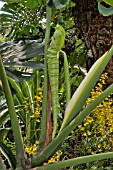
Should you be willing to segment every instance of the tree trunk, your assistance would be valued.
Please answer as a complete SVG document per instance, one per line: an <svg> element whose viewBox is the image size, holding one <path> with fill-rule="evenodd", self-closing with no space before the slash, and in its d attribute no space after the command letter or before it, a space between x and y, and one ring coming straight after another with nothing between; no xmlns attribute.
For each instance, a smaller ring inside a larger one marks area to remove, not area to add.
<svg viewBox="0 0 113 170"><path fill-rule="evenodd" d="M93 63L107 51L108 51L113 43L113 15L109 16L110 17L105 17L100 14L98 10L98 4L96 0L73 0L76 4L74 8L73 9L73 15L75 19L75 24L78 31L82 39L85 44L87 49L86 60L86 66L87 70L89 70ZM106 72L108 73L109 78L107 82L109 84L113 83L113 57L108 64L106 68Z"/></svg>

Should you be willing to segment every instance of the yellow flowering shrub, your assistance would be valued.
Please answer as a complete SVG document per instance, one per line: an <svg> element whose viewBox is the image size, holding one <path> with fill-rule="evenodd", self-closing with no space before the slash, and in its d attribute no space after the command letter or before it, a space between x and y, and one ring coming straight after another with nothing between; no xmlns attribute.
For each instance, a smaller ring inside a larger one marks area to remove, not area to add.
<svg viewBox="0 0 113 170"><path fill-rule="evenodd" d="M63 151L59 150L55 153L55 155L50 158L47 162L48 163L44 163L44 165L46 165L50 163L53 163L58 161L62 154L62 152Z"/></svg>
<svg viewBox="0 0 113 170"><path fill-rule="evenodd" d="M39 122L41 121L41 117L42 103L42 88L38 88L38 94L39 95L35 96L34 97L33 103L30 103L28 98L24 98L24 106L25 112L28 116L28 113L31 119L34 119L35 122ZM39 143L36 139L35 143L32 144L28 147L26 143L25 151L29 154L31 155L35 153L37 146L38 148L38 143ZM33 114L32 112L31 109L32 110L34 110ZM36 129L36 133L38 130L40 129ZM31 121L27 122L30 123L30 122ZM35 109L32 109L33 108Z"/></svg>
<svg viewBox="0 0 113 170"><path fill-rule="evenodd" d="M39 141L35 141L35 144L31 145L30 147L26 147L25 149L26 153L30 154L30 155L34 154L36 150L39 143Z"/></svg>
<svg viewBox="0 0 113 170"><path fill-rule="evenodd" d="M42 89L40 88L38 88L38 96L34 96L35 107L35 111L34 112L30 117L32 118L36 118L37 120L35 121L40 122L41 118L40 111L41 113L42 108L41 104L42 106Z"/></svg>
<svg viewBox="0 0 113 170"><path fill-rule="evenodd" d="M33 112L30 117L33 118L37 118L37 120L35 121L40 122L41 118L40 111L41 113L42 108L41 104L42 106L42 88L38 88L38 96L34 96L34 102L33 103L29 103L29 102L28 98L24 98L24 104L23 102L25 111L26 115L27 114L31 113L31 109L33 104L35 108L34 110L34 114Z"/></svg>
<svg viewBox="0 0 113 170"><path fill-rule="evenodd" d="M109 151L113 150L113 113L113 109L112 104L113 106L113 100L111 96L109 96L96 107L90 115L85 118L85 119L81 126L80 124L78 127L79 132L82 133L82 141L83 147L88 154L93 154L98 153L104 151ZM99 81L94 89L92 90L90 98L87 99L86 105L88 105L90 103L103 92L103 86L107 77L107 73L104 73L99 80Z"/></svg>

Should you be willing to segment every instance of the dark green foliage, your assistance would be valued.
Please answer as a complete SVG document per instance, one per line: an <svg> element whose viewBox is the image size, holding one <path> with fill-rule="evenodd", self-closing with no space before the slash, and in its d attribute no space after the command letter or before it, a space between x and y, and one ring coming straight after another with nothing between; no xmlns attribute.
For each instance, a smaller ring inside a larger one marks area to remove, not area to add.
<svg viewBox="0 0 113 170"><path fill-rule="evenodd" d="M4 5L1 10L2 12L0 15L0 31L7 39L8 40L18 40L35 39L44 38L44 27L43 27L41 22L40 21L45 18L45 8L43 5L42 7L38 6L38 7L34 9L33 6L34 5L30 5L31 8L27 7L27 4L24 2L23 4L13 3L8 3L4 4ZM31 0L30 1L31 3Z"/></svg>
<svg viewBox="0 0 113 170"><path fill-rule="evenodd" d="M11 151L3 142L3 141L0 140L0 148L2 152L6 157L10 163L10 165L12 168L12 170L14 170L16 167L16 161L15 157Z"/></svg>

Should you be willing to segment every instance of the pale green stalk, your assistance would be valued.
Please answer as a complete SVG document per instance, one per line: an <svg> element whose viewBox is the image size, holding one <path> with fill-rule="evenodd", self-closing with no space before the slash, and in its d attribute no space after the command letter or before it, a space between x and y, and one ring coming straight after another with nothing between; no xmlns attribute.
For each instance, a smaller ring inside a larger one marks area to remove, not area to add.
<svg viewBox="0 0 113 170"><path fill-rule="evenodd" d="M48 81L47 66L47 57L46 55L49 42L50 38L50 32L51 16L51 10L49 6L47 4L46 7L46 26L45 41L45 48L44 63L44 81L43 94L43 98L42 113L41 128L41 132L39 144L39 149L42 148L46 137L46 119L47 115L46 117L47 111L47 95L48 83L47 85Z"/></svg>
<svg viewBox="0 0 113 170"><path fill-rule="evenodd" d="M64 71L65 79L66 89L65 87L66 91L66 106L70 100L71 96L71 92L70 81L69 68L68 61L67 60L67 56L65 52L61 50L60 52L61 52L64 58Z"/></svg>
<svg viewBox="0 0 113 170"><path fill-rule="evenodd" d="M13 132L16 148L17 165L17 170L20 166L20 168L25 166L24 151L23 145L22 143L22 139L20 131L20 129L17 117L14 106L14 104L10 88L8 82L6 74L2 61L2 57L0 54L0 76L3 87L3 88L5 95L8 107L10 117L12 126Z"/></svg>
<svg viewBox="0 0 113 170"><path fill-rule="evenodd" d="M82 123L82 122L86 116L88 116L91 112L92 111L94 110L96 106L100 104L105 98L113 92L113 84L108 88L93 101L80 113L76 117L76 118L72 120L74 121L72 121L61 131L60 132L56 138L54 138L52 142L48 145L46 149L45 149L36 157L31 160L31 163L32 167L36 167L38 165L42 163L55 153L59 148L59 147L65 139L70 133L73 130L81 123Z"/></svg>

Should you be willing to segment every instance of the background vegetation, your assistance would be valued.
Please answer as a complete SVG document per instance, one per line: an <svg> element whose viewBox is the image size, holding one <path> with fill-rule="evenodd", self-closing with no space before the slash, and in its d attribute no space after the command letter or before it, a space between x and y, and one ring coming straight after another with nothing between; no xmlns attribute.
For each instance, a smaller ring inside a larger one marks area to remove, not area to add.
<svg viewBox="0 0 113 170"><path fill-rule="evenodd" d="M87 36L92 28L90 24L89 32L80 29L80 23L83 28L88 27L87 23L91 23L91 18L93 13L87 15L88 22L84 24L83 20L80 21L76 12L76 8L82 9L82 5L76 0L63 2L62 0L42 0L30 0L26 1L20 0L7 0L2 9L1 8L0 21L0 108L0 142L1 154L0 168L3 169L53 169L74 169L78 170L85 169L112 169L113 165L112 161L113 155L112 151L113 147L112 137L113 129L112 121L113 116L112 105L112 96L113 88L112 81L108 81L109 77L111 78L111 74L107 70L106 66L113 54L112 42L103 50L102 45L95 46L93 39L92 46L87 44L92 40L85 40L84 32ZM58 105L56 105L59 113L55 117L53 112L51 88L47 63L47 51L50 46L57 24L61 25L66 32L65 43L61 51L56 55L59 56L59 73L58 84L59 88L58 95ZM94 4L99 15L103 17L108 17L107 20L113 15L113 4L111 0L95 0ZM54 135L54 116L57 120L57 129ZM98 58L96 56L93 49L97 49ZM83 6L88 5L83 2ZM108 29L109 33L112 26Z"/></svg>

